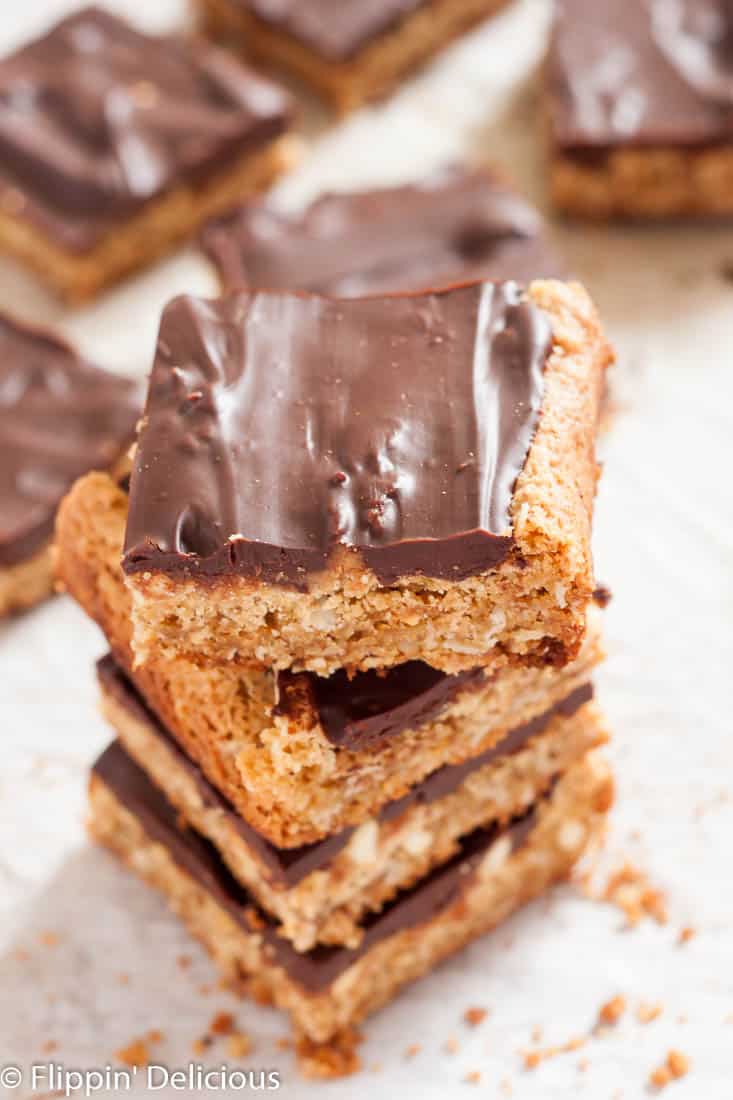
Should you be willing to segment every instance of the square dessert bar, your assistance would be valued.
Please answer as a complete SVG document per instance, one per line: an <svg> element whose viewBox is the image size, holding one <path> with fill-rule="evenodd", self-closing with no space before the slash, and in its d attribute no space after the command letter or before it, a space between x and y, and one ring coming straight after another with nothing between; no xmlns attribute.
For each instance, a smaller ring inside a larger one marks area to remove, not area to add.
<svg viewBox="0 0 733 1100"><path fill-rule="evenodd" d="M614 0L558 0L547 66L547 103L549 120L551 190L556 207L568 213L593 218L660 218L733 214L733 7L728 0Z"/></svg>
<svg viewBox="0 0 733 1100"><path fill-rule="evenodd" d="M562 266L545 239L543 222L536 210L488 168L448 167L420 181L400 186L353 193L324 194L297 217L280 214L271 203L253 201L209 224L202 233L202 246L213 262L226 289L245 287L307 290L343 298L441 287L460 282L514 279L525 284L535 278L560 275Z"/></svg>
<svg viewBox="0 0 733 1100"><path fill-rule="evenodd" d="M363 919L456 854L462 837L481 827L498 826L524 814L548 791L554 781L591 749L606 741L605 728L592 701L593 689L587 682L537 717L512 730L488 750L459 764L441 766L407 791L403 797L385 804L377 815L312 844L297 848L279 848L246 822L156 718L111 656L98 664L103 709L124 747L190 826L213 844L233 875L281 925L281 933L303 952L322 942L357 946L363 936Z"/></svg>
<svg viewBox="0 0 733 1100"><path fill-rule="evenodd" d="M258 998L270 1000L288 1012L306 1053L310 1044L331 1042L395 996L399 989L432 969L438 962L505 919L514 910L566 874L601 829L614 793L606 761L594 751L570 768L531 809L505 825L477 829L463 838L453 857L367 919L359 945L352 947L319 945L308 952L299 952L279 934L275 923L228 870L214 847L191 829L180 829L177 811L116 742L95 765L91 785L91 832L144 878L164 892L174 910L211 953L225 980Z"/></svg>
<svg viewBox="0 0 733 1100"><path fill-rule="evenodd" d="M271 182L293 159L289 97L275 85L246 70L228 54L205 43L178 37L149 37L99 8L87 8L69 16L47 33L0 62L0 249L22 260L69 300L86 299L132 270L144 266L179 241L195 233L204 221Z"/></svg>
<svg viewBox="0 0 733 1100"><path fill-rule="evenodd" d="M435 293L341 300L284 292L236 292L214 302L180 297L165 310L134 462L123 564L133 596L134 648L139 661L163 655L329 673L384 667L418 659L449 673L513 663L562 665L578 653L593 587L590 530L597 471L594 448L605 369L612 357L594 309L582 287L549 281L533 283L525 294L516 283L477 283Z"/></svg>
<svg viewBox="0 0 733 1100"><path fill-rule="evenodd" d="M409 73L459 35L508 4L508 0L335 0L198 0L205 28L217 37L244 50L249 56L299 77L344 113L387 93Z"/></svg>
<svg viewBox="0 0 733 1100"><path fill-rule="evenodd" d="M564 668L505 667L493 677L480 668L453 675L444 674L417 660L384 673L364 672L349 679L342 670L327 678L238 664L198 662L159 654L136 666L131 646L130 594L124 584L119 560L127 510L127 495L107 476L94 474L79 481L61 507L57 527L58 568L64 586L104 632L117 661L159 721L243 819L278 848L299 848L374 817L443 766L460 765L492 750L516 730L537 721L585 687L602 655L596 613L592 616L579 656ZM491 805L499 816L507 810L502 788L495 788ZM112 723L120 731L119 708L113 708ZM543 762L536 773L540 783L546 780Z"/></svg>
<svg viewBox="0 0 733 1100"><path fill-rule="evenodd" d="M91 469L111 469L121 462L133 439L140 408L135 384L110 374L82 360L70 346L50 332L32 328L0 315L0 616L27 608L49 595L53 586L51 545L57 506L76 479Z"/></svg>

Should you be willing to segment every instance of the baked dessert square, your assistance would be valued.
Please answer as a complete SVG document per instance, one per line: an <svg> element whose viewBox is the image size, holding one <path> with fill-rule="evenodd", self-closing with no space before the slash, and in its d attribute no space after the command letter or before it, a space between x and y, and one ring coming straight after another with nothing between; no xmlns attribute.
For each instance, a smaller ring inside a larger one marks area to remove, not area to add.
<svg viewBox="0 0 733 1100"><path fill-rule="evenodd" d="M293 114L288 96L279 87L242 67L230 54L192 38L146 36L105 10L92 7L80 10L0 62L0 249L22 261L69 301L81 301L151 261L197 231L206 220L267 185L290 163L296 151L289 131Z"/></svg>
<svg viewBox="0 0 733 1100"><path fill-rule="evenodd" d="M403 797L384 804L378 814L314 843L297 848L279 848L246 822L166 730L110 655L97 665L104 712L126 750L182 816L185 823L214 845L232 874L280 924L280 932L301 952L323 943L357 946L363 937L361 922L395 896L453 857L459 849L461 838L480 827L499 826L525 814L550 788L555 778L607 739L604 724L592 700L593 690L588 682L529 721L511 731L485 752L454 765L443 765L416 784Z"/></svg>
<svg viewBox="0 0 733 1100"><path fill-rule="evenodd" d="M509 0L314 0L196 0L204 27L214 36L243 50L248 56L297 76L344 113L387 93L414 69L473 26L505 7Z"/></svg>
<svg viewBox="0 0 733 1100"><path fill-rule="evenodd" d="M180 297L165 309L132 474L123 566L133 597L134 650L140 663L153 654L329 673L391 667L416 658L448 673L505 664L562 665L578 653L594 586L589 536L598 466L594 454L600 396L611 355L592 304L581 286L550 281L533 283L525 293L515 282L470 284L434 293L342 300L284 292L235 292L213 302Z"/></svg>
<svg viewBox="0 0 733 1100"><path fill-rule="evenodd" d="M84 361L68 344L49 331L36 329L0 314L0 616L30 607L50 594L53 586L51 542L58 504L77 478L91 469L110 470L122 461L133 439L140 408L137 388L132 382L110 374Z"/></svg>
<svg viewBox="0 0 733 1100"><path fill-rule="evenodd" d="M543 221L535 209L488 168L450 166L414 183L366 191L324 194L298 216L286 216L268 201L253 201L209 224L202 232L201 241L225 288L254 287L311 291L342 298L435 288L461 282L513 279L521 283L562 274L562 265L546 239Z"/></svg>
<svg viewBox="0 0 733 1100"><path fill-rule="evenodd" d="M520 728L533 723L586 687L602 655L597 611L591 615L579 656L564 668L509 666L490 676L481 668L450 676L416 660L379 675L371 670L348 677L341 669L328 678L226 662L208 663L158 655L136 666L131 645L130 594L123 582L120 554L127 512L127 494L107 476L94 473L78 482L60 508L57 528L58 568L62 584L104 632L116 660L160 722L243 819L276 847L292 849L309 845L378 815L387 804L409 796L414 787L445 766L460 765L490 751ZM108 715L120 731L118 707Z"/></svg>
<svg viewBox="0 0 733 1100"><path fill-rule="evenodd" d="M624 218L651 219L731 215L733 206L733 10L727 0L617 0L612 5L601 0L558 0L547 66L546 92L549 123L551 195L557 208L569 214L598 219Z"/></svg>
<svg viewBox="0 0 733 1100"><path fill-rule="evenodd" d="M604 757L593 751L558 778L551 790L521 817L500 828L479 829L464 837L454 857L409 889L401 892L367 921L358 947L322 946L301 953L279 935L273 921L225 867L215 848L192 830L181 830L177 813L139 767L115 743L95 765L91 785L91 832L168 898L170 905L211 953L225 981L263 1000L270 1000L288 1012L304 1053L312 1043L330 1043L462 946L492 928L556 880L564 877L602 828L613 797L613 783Z"/></svg>

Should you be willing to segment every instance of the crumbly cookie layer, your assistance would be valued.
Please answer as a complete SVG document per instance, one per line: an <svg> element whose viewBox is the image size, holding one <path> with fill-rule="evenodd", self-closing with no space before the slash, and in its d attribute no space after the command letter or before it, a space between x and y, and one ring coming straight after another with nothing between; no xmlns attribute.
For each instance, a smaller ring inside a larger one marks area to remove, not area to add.
<svg viewBox="0 0 733 1100"><path fill-rule="evenodd" d="M338 955L336 965L330 952L343 950L319 948L317 967L328 965L332 976L324 982L310 980L307 986L288 972L293 958L283 948L274 949L264 932L251 927L248 918L240 918L236 904L204 887L163 842L154 839L139 820L97 776L91 784L92 833L167 897L171 906L211 953L225 980L271 1000L290 1013L295 1030L316 1042L327 1042L393 998L400 988L429 971L442 959L501 922L520 905L543 891L550 883L564 876L602 827L613 796L613 783L604 758L593 752L559 779L552 794L537 807L531 829L515 852L500 836L460 879L460 885L444 899L444 904L414 926L398 927L394 933L376 939L365 951Z"/></svg>
<svg viewBox="0 0 733 1100"><path fill-rule="evenodd" d="M553 154L551 166L551 189L555 207L568 214L594 220L629 219L654 220L691 217L720 217L733 215L733 149L714 145L710 148L692 149L670 147L614 150L604 155L576 159L558 152Z"/></svg>
<svg viewBox="0 0 733 1100"><path fill-rule="evenodd" d="M354 752L336 746L326 737L304 686L285 713L278 713L277 677L269 670L228 664L204 664L161 657L133 668L129 593L124 582L119 560L127 508L127 496L110 478L96 474L80 480L61 506L57 527L58 569L63 585L102 628L117 659L160 720L244 819L279 847L296 847L316 841L376 814L385 803L404 796L411 787L443 765L454 764L484 752L511 730L547 710L588 680L602 654L596 615L577 659L563 669L508 668L480 689L461 692L446 709L418 728L404 730L384 744Z"/></svg>
<svg viewBox="0 0 733 1100"><path fill-rule="evenodd" d="M153 567L130 572L126 579L133 596L134 650L140 663L152 655L185 656L193 660L254 662L278 669L308 669L323 676L343 667L350 671L393 666L416 658L450 674L482 665L493 670L508 664L562 666L577 655L585 631L587 606L593 590L590 532L597 475L595 442L605 371L612 357L590 299L580 285L546 281L531 285L527 297L551 321L553 346L544 373L544 391L539 424L510 502L512 547L507 557L492 569L454 581L434 576L401 576L384 585L353 548L340 546L323 572L309 576L305 592L236 573L211 577L171 574Z"/></svg>
<svg viewBox="0 0 733 1100"><path fill-rule="evenodd" d="M328 60L286 34L269 27L231 0L197 0L204 28L214 36L230 44L234 43L249 56L261 62L274 65L300 78L344 113L355 109L365 102L384 96L401 80L455 38L505 6L508 0L429 0L402 21L398 27L382 34L352 59L340 61Z"/></svg>

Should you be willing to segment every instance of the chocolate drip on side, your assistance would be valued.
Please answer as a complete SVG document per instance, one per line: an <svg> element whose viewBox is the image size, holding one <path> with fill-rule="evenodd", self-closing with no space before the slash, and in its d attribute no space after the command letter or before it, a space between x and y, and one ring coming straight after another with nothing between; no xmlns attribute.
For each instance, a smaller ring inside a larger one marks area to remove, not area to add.
<svg viewBox="0 0 733 1100"><path fill-rule="evenodd" d="M180 297L165 310L131 484L124 562L127 573L153 569L186 576L211 577L241 574L269 583L308 589L308 575L324 570L337 547L350 547L385 586L413 574L457 580L494 568L512 552L511 503L539 419L552 334L550 320L511 283L483 283L427 294L343 301L290 293L235 293L213 302Z"/></svg>
<svg viewBox="0 0 733 1100"><path fill-rule="evenodd" d="M0 567L10 567L31 558L51 539L57 506L76 479L91 470L111 468L132 440L139 411L136 384L95 367L80 358L70 346L50 332L35 329L0 315Z"/></svg>
<svg viewBox="0 0 733 1100"><path fill-rule="evenodd" d="M313 871L326 867L345 848L355 830L351 827L309 845L291 849L276 847L243 819L227 799L214 788L197 765L191 760L148 707L109 654L98 663L98 677L103 688L138 721L144 723L152 734L164 741L168 749L175 754L178 763L194 781L203 805L215 808L226 814L231 824L276 880L288 888L295 886ZM415 804L430 803L455 791L471 773L495 760L521 751L532 738L539 735L557 714L568 718L593 697L593 685L587 684L577 689L566 698L542 714L507 734L500 742L479 756L455 765L445 765L415 786L403 797L385 805L377 816L377 820L385 823L395 820Z"/></svg>
<svg viewBox="0 0 733 1100"><path fill-rule="evenodd" d="M292 980L311 992L323 991L376 944L403 931L417 927L437 917L458 899L471 883L475 871L490 848L500 839L507 837L514 852L527 843L537 819L535 808L504 828L479 829L464 839L459 852L447 863L432 872L413 888L401 892L378 913L369 915L364 923L364 935L358 948L319 946L305 953L297 953L290 943L279 935L272 919L256 906L254 899L231 875L213 846L192 830L179 828L178 815L141 769L127 755L119 742L114 742L94 765L93 772L139 821L149 839L163 846L177 865L220 904L245 931L261 936L275 963L283 968Z"/></svg>
<svg viewBox="0 0 733 1100"><path fill-rule="evenodd" d="M534 209L487 170L453 167L440 170L422 181L396 187L353 193L324 194L299 217L286 217L266 202L251 203L206 227L202 235L202 245L218 269L226 288L251 287L312 291L341 298L436 288L461 282L513 279L526 284L537 278L562 275L562 267L545 240L542 221Z"/></svg>

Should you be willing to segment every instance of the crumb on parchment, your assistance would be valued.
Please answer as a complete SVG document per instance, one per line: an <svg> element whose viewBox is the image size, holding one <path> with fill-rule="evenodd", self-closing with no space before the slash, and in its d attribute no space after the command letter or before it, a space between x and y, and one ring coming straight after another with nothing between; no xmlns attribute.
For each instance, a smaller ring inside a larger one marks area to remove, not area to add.
<svg viewBox="0 0 733 1100"><path fill-rule="evenodd" d="M134 1039L124 1047L115 1052L115 1058L126 1066L141 1068L147 1066L150 1061L150 1055L145 1041L141 1039Z"/></svg>
<svg viewBox="0 0 733 1100"><path fill-rule="evenodd" d="M477 1006L466 1008L463 1017L465 1024L470 1027L477 1027L486 1019L489 1013L487 1008Z"/></svg>
<svg viewBox="0 0 733 1100"><path fill-rule="evenodd" d="M690 1059L682 1052L673 1049L669 1051L664 1062L649 1075L649 1083L655 1090L662 1090L673 1081L687 1075L691 1067Z"/></svg>
<svg viewBox="0 0 733 1100"><path fill-rule="evenodd" d="M598 1016L598 1024L605 1026L614 1026L621 1018L626 1010L626 1000L624 996L619 994L610 999L601 1006Z"/></svg>

